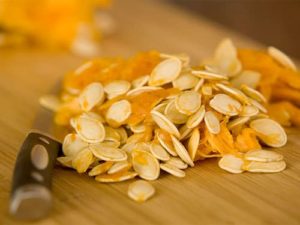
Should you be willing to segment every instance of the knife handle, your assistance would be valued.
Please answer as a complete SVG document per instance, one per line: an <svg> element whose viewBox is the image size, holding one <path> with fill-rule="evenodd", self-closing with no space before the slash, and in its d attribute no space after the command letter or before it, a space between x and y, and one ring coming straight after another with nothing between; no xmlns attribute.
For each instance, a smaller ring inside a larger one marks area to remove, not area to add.
<svg viewBox="0 0 300 225"><path fill-rule="evenodd" d="M59 142L47 136L36 132L30 132L26 138L18 154L15 165L13 176L10 205L10 214L19 219L37 219L46 215L51 207L52 203L52 199L50 190L51 188L52 173L56 158L62 146Z"/></svg>

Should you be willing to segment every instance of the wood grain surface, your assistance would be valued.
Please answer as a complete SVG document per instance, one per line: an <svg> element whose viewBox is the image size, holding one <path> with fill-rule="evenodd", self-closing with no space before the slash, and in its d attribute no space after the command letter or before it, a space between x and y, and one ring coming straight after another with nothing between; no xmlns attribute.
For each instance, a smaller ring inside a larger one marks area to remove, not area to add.
<svg viewBox="0 0 300 225"><path fill-rule="evenodd" d="M165 175L153 183L157 191L155 197L143 204L135 203L126 196L127 189L129 182L110 184L104 184L98 183L85 175L79 175L73 171L56 168L53 179L53 188L54 204L52 212L46 219L35 222L18 222L8 216L8 203L12 172L18 149L31 126L39 107L37 101L39 96L48 92L67 70L76 68L84 59L76 57L64 52L51 52L38 49L0 49L0 104L1 108L0 129L0 225L31 224L47 225L70 224L82 225L111 224L250 224L300 224L300 130L289 130L289 140L287 146L278 150L285 156L288 166L284 172L276 174L253 174L247 173L235 175L227 173L217 167L217 161L213 159L197 163L195 167L187 170L187 176L183 179ZM157 49L164 52L185 52L191 55L195 64L204 57L209 56L220 39L230 36L240 46L258 47L257 43L200 18L191 16L180 10L156 1L140 0L121 0L116 1L111 13L118 23L118 32L103 42L103 55L129 55L137 51L151 49Z"/></svg>

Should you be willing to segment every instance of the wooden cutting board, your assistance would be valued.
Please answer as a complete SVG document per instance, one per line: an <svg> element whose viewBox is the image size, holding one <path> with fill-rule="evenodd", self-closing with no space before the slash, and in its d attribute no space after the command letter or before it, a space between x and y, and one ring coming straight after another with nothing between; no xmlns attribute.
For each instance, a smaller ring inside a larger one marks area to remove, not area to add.
<svg viewBox="0 0 300 225"><path fill-rule="evenodd" d="M9 194L12 172L17 152L36 115L38 107L37 101L39 96L48 92L65 72L75 68L85 60L63 52L48 52L38 49L0 49L0 105L1 109L0 126L0 224L39 224L43 225L70 224L86 225L93 224L249 224L300 224L300 131L295 129L289 131L289 140L287 146L277 150L284 154L288 167L284 172L276 174L253 174L247 173L235 175L227 173L217 167L217 161L213 159L197 163L195 167L187 170L187 175L183 180L166 174L153 183L157 192L154 198L143 204L135 203L126 196L127 189L129 182L113 184L100 184L85 175L79 175L73 171L57 168L54 172L53 184L54 206L52 212L48 218L34 223L17 222L10 218L7 211ZM118 27L117 32L108 39L103 41L103 50L102 55L131 55L136 51L152 49L157 49L163 52L185 52L191 55L195 64L205 57L211 55L216 44L224 37L231 37L241 47L258 47L258 44L238 35L202 18L192 16L180 10L156 1L138 0L115 1L111 14L117 22Z"/></svg>

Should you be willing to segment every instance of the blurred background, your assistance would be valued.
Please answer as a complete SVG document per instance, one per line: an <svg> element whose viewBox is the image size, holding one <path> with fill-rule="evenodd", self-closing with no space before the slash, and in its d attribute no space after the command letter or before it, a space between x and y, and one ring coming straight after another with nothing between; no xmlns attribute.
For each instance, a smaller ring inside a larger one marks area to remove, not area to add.
<svg viewBox="0 0 300 225"><path fill-rule="evenodd" d="M78 55L88 56L97 55L99 51L99 44L105 38L116 31L116 24L118 24L110 14L108 10L114 7L114 0L39 0L0 0L0 46L9 47L22 45L26 42L32 44L45 46L49 48L57 47L67 49ZM231 29L262 43L266 45L271 45L275 46L294 57L300 57L300 46L297 41L300 40L300 32L299 28L300 20L300 0L156 0L166 2L177 6L189 13L200 16Z"/></svg>
<svg viewBox="0 0 300 225"><path fill-rule="evenodd" d="M98 52L98 44L108 34L112 34L115 28L114 18L110 16L107 10L113 7L113 1L109 0L61 0L57 1L53 0L0 0L0 46L17 46L23 44L24 42L52 47L67 48L76 54L83 55L96 55ZM277 47L294 57L300 57L300 46L297 41L300 40L300 29L298 28L300 23L300 0L157 0L173 4L193 14L203 17L220 24L262 43L266 45L272 45Z"/></svg>
<svg viewBox="0 0 300 225"><path fill-rule="evenodd" d="M258 41L266 45L271 45L276 46L292 56L300 58L300 46L299 42L300 38L300 0L165 0L171 3L183 8L197 15L203 16L215 22L237 31Z"/></svg>

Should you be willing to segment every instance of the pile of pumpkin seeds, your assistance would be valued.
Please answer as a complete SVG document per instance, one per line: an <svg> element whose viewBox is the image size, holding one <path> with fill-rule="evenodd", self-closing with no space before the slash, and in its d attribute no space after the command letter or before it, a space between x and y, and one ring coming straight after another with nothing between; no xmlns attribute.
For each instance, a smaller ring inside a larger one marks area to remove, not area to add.
<svg viewBox="0 0 300 225"><path fill-rule="evenodd" d="M78 112L76 116L70 119L70 125L74 131L64 137L63 150L64 156L57 159L61 165L75 169L79 173L86 173L100 182L118 182L132 179L138 177L146 181L139 180L129 185L128 196L137 202L143 202L152 196L156 192L149 182L158 179L162 171L177 177L185 177L185 169L194 166L196 160L213 157L221 157L219 164L220 168L232 173L253 172L279 172L285 169L286 165L281 155L271 150L253 149L246 152L233 151L224 153L215 151L209 154L198 154L199 148L201 142L200 127L204 127L212 135L218 136L222 129L221 124L224 123L229 131L238 131L238 127L248 127L255 131L256 135L264 145L277 148L285 145L287 140L286 132L277 122L268 118L264 96L248 84L257 80L254 74L248 83L234 78L246 72L242 70L242 66L238 59L236 50L229 39L221 43L216 52L212 63L208 63L198 67L190 67L189 62L189 57L185 55L177 55L161 54L161 61L153 70L151 74L143 76L131 82L124 80L115 80L104 86L100 83L94 82L85 87L76 97L68 110L74 110ZM129 98L145 93L156 95L158 90L175 88L177 92L161 98L152 105L149 114L150 120L145 120L137 124L129 124L128 120L133 112L132 103ZM41 104L51 110L56 111L62 106L60 100L51 96L45 96L40 99ZM243 84L237 88L229 82L229 77L235 83ZM95 110L102 107L106 108L104 115ZM87 63L77 70L89 68Z"/></svg>

